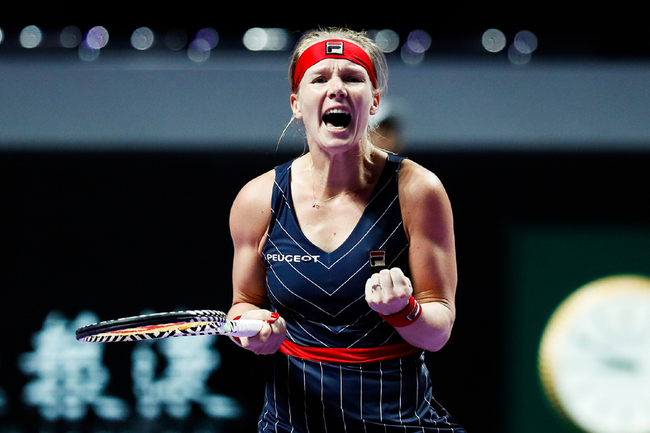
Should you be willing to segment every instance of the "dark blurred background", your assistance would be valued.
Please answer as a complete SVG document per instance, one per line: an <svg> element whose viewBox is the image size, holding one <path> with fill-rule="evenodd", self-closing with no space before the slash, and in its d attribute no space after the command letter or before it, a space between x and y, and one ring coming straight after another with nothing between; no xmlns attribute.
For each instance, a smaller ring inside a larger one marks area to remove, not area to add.
<svg viewBox="0 0 650 433"><path fill-rule="evenodd" d="M558 302L584 283L614 273L650 274L647 252L650 224L648 209L650 39L629 8L590 10L522 3L485 6L382 7L381 13L350 13L348 5L326 4L307 12L268 7L174 4L156 14L142 5L116 7L108 4L92 12L68 5L28 6L0 17L0 202L2 206L0 285L4 307L0 370L0 432L58 431L253 432L261 402L264 359L241 351L225 338L196 343L96 346L74 342L72 331L84 321L179 309L228 309L230 302L230 265L232 248L228 230L229 205L247 180L304 151L304 139L294 127L277 143L290 116L286 72L292 47L303 31L319 26L348 26L369 32L385 49L389 64L389 90L377 120L394 149L434 171L444 182L454 207L459 271L457 324L451 342L438 353L427 355L436 397L471 432L564 431L565 427L549 407L537 382L536 352L543 326ZM551 285L529 283L536 275L555 275Z"/></svg>

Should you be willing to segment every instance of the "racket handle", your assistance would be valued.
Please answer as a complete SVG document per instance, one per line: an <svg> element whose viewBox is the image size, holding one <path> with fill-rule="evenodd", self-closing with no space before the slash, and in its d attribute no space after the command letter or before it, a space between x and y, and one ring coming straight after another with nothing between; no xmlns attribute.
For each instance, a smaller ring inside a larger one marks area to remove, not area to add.
<svg viewBox="0 0 650 433"><path fill-rule="evenodd" d="M241 320L234 320L226 322L223 327L226 335L236 337L249 337L257 335L261 329L264 323L264 320L250 320L245 319Z"/></svg>

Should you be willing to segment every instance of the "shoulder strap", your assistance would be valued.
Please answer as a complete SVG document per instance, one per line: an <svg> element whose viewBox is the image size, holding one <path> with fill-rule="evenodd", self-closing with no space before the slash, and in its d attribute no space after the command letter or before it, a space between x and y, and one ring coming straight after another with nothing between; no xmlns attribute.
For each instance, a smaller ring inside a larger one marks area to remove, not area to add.
<svg viewBox="0 0 650 433"><path fill-rule="evenodd" d="M407 157L403 156L402 156L388 152L387 153L388 157L388 161L392 162L401 163Z"/></svg>
<svg viewBox="0 0 650 433"><path fill-rule="evenodd" d="M268 233L269 235L271 233L282 206L290 203L288 197L290 185L289 181L290 177L290 171L293 161L289 161L275 167L275 179L272 192L271 215Z"/></svg>

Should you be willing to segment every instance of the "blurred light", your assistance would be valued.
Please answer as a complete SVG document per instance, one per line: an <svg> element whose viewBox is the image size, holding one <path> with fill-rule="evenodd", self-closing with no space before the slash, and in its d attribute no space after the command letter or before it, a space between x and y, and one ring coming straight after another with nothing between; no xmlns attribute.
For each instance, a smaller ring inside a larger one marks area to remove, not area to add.
<svg viewBox="0 0 650 433"><path fill-rule="evenodd" d="M424 52L419 53L411 51L405 44L402 48L400 53L402 59L406 64L411 65L416 65L420 63L424 60Z"/></svg>
<svg viewBox="0 0 650 433"><path fill-rule="evenodd" d="M95 49L88 46L86 40L83 40L78 49L78 54L81 60L86 61L94 61L99 57L100 51L99 49Z"/></svg>
<svg viewBox="0 0 650 433"><path fill-rule="evenodd" d="M267 42L264 49L271 51L283 51L289 49L293 44L293 38L290 32L284 29L280 28L269 28L265 30L267 38Z"/></svg>
<svg viewBox="0 0 650 433"><path fill-rule="evenodd" d="M494 53L502 51L506 45L506 38L503 32L497 29L492 28L485 31L482 37L482 44L485 49L489 52Z"/></svg>
<svg viewBox="0 0 650 433"><path fill-rule="evenodd" d="M525 54L532 54L537 48L538 44L538 40L536 36L533 32L526 30L522 30L516 34L513 42L514 46L520 53Z"/></svg>
<svg viewBox="0 0 650 433"><path fill-rule="evenodd" d="M211 50L215 48L219 41L219 36L216 30L210 27L199 30L190 44L187 53L190 60L197 62L202 62L207 60L210 56Z"/></svg>
<svg viewBox="0 0 650 433"><path fill-rule="evenodd" d="M393 52L399 48L400 38L398 34L394 31L389 29L384 29L376 32L373 38L375 42L381 51L385 53L389 53Z"/></svg>
<svg viewBox="0 0 650 433"><path fill-rule="evenodd" d="M219 41L219 36L217 31L212 28L208 27L202 29L198 31L194 38L194 42L198 42L196 44L202 47L207 47L207 51L208 50L214 49L217 45Z"/></svg>
<svg viewBox="0 0 650 433"><path fill-rule="evenodd" d="M4 38L4 34L2 28L0 28L0 45L3 42Z"/></svg>
<svg viewBox="0 0 650 433"><path fill-rule="evenodd" d="M81 31L78 27L74 26L69 26L64 28L61 32L60 37L60 41L61 45L65 48L73 48L77 46L81 43L82 37Z"/></svg>
<svg viewBox="0 0 650 433"><path fill-rule="evenodd" d="M207 60L210 56L211 51L210 46L208 42L202 39L196 39L191 42L187 52L188 56L192 61L197 62L202 62Z"/></svg>
<svg viewBox="0 0 650 433"><path fill-rule="evenodd" d="M165 36L165 44L169 49L174 50L179 50L186 46L187 40L187 35L185 31L181 29L177 28L178 29L173 29L168 31Z"/></svg>
<svg viewBox="0 0 650 433"><path fill-rule="evenodd" d="M531 61L531 54L527 53L523 53L519 51L514 44L509 45L508 53L508 57L511 62L516 65L524 65Z"/></svg>
<svg viewBox="0 0 650 433"><path fill-rule="evenodd" d="M37 47L42 41L42 32L36 25L31 25L26 27L21 31L20 36L20 43L22 47L31 49Z"/></svg>
<svg viewBox="0 0 650 433"><path fill-rule="evenodd" d="M288 30L280 28L261 28L257 27L247 30L243 37L243 43L246 48L252 51L281 51L288 50L293 44L294 40L291 33Z"/></svg>
<svg viewBox="0 0 650 433"><path fill-rule="evenodd" d="M138 50L146 50L152 47L154 40L154 34L152 30L147 27L140 27L133 32L131 36L131 43L134 48Z"/></svg>
<svg viewBox="0 0 650 433"><path fill-rule="evenodd" d="M109 34L107 30L102 26L95 26L88 31L85 38L85 42L90 49L97 50L104 48L107 44L109 40Z"/></svg>
<svg viewBox="0 0 650 433"><path fill-rule="evenodd" d="M263 49L266 44L267 40L267 35L265 30L258 27L247 30L243 37L243 43L246 48L252 51L259 51Z"/></svg>
<svg viewBox="0 0 650 433"><path fill-rule="evenodd" d="M431 46L432 40L430 35L426 31L420 30L413 30L407 37L405 44L406 48L413 53L421 54L427 51Z"/></svg>

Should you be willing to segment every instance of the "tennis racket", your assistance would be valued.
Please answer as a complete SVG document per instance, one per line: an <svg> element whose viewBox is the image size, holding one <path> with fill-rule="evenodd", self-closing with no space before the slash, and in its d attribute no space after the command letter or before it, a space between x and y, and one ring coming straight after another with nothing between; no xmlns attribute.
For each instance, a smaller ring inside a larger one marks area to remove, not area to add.
<svg viewBox="0 0 650 433"><path fill-rule="evenodd" d="M248 337L256 335L262 327L264 320L227 320L225 313L217 310L189 310L184 311L148 314L105 321L84 326L76 330L76 337L78 341L104 343L137 341L185 336L214 335L223 335L235 337Z"/></svg>

